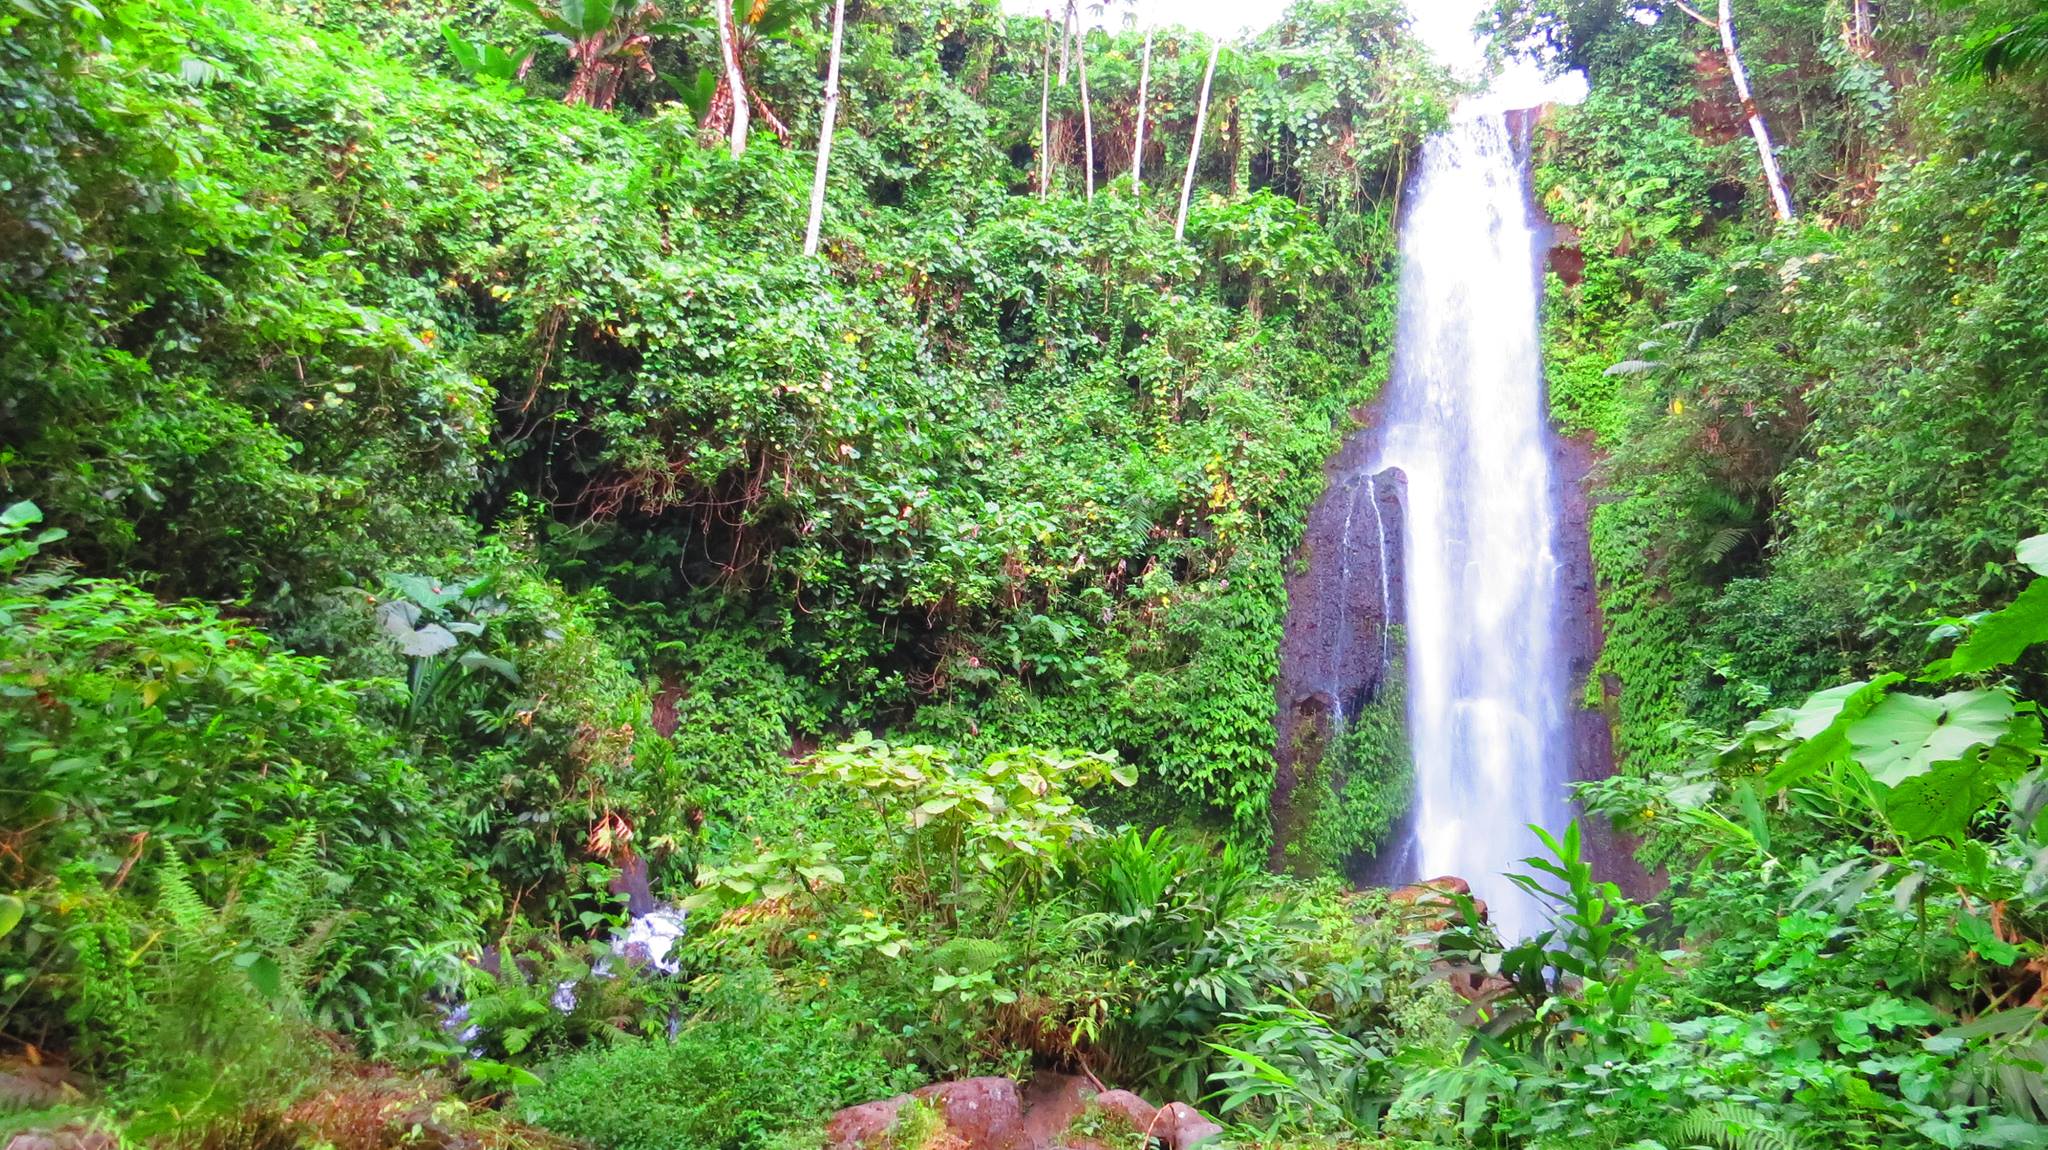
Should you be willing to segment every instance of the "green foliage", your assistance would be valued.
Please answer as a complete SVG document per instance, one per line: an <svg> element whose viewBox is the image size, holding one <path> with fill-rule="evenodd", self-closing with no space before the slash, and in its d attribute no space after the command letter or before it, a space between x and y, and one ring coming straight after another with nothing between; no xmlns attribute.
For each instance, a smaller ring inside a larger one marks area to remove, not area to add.
<svg viewBox="0 0 2048 1150"><path fill-rule="evenodd" d="M1294 802L1308 811L1308 828L1299 849L1314 869L1340 873L1347 862L1361 853L1375 853L1397 821L1407 812L1413 793L1412 761L1406 739L1405 660L1395 659L1385 677L1386 688L1362 706L1337 733L1314 772L1299 785L1304 792Z"/></svg>
<svg viewBox="0 0 2048 1150"><path fill-rule="evenodd" d="M0 609L11 621L0 635L0 731L9 785L0 796L6 824L23 830L13 853L16 881L31 905L26 924L7 940L8 969L30 975L9 997L67 1011L91 999L89 970L35 956L62 954L79 928L71 904L86 892L156 871L144 858L182 857L181 879L211 905L226 903L247 867L289 839L318 844L319 886L338 906L318 941L318 978L304 988L314 1019L377 1031L406 1016L421 973L412 963L472 934L480 889L455 849L456 833L428 778L404 758L396 739L365 720L363 695L376 685L334 681L321 661L278 651L263 634L198 605L164 605L124 582L76 578L59 566L15 572L0 589Z"/></svg>
<svg viewBox="0 0 2048 1150"><path fill-rule="evenodd" d="M690 1022L671 1039L630 1039L590 1048L541 1069L542 1084L519 1091L519 1111L525 1118L566 1135L616 1150L682 1150L776 1146L776 1135L820 1121L838 1107L892 1094L895 1079L887 1064L854 1040L844 1021L769 1002L748 1017Z"/></svg>
<svg viewBox="0 0 2048 1150"><path fill-rule="evenodd" d="M1070 793L1108 783L1130 787L1137 775L1109 754L1019 749L991 754L975 769L962 769L947 750L921 745L901 748L864 737L813 757L803 768L802 780L812 785L834 784L862 791L880 821L906 837L904 852L947 878L950 899L960 898L964 872L970 865L997 881L1017 887L1040 883L1071 854L1077 844L1098 832ZM927 872L920 877L929 888L935 877ZM818 875L801 875L814 883Z"/></svg>
<svg viewBox="0 0 2048 1150"><path fill-rule="evenodd" d="M1983 26L1972 29L1950 58L1948 65L1951 75L1960 78L1996 79L2004 75L2035 72L2048 62L2048 11L2024 12L2024 5L2015 7L2022 13L2003 20L1994 14L1981 22Z"/></svg>

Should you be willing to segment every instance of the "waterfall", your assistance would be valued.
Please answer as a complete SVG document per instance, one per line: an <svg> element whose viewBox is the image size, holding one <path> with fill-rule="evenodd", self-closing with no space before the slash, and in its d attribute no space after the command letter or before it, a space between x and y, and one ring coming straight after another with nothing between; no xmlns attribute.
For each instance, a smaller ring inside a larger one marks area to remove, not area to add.
<svg viewBox="0 0 2048 1150"><path fill-rule="evenodd" d="M1567 712L1571 677L1559 635L1557 520L1539 341L1538 249L1522 164L1502 114L1469 113L1425 147L1402 227L1399 333L1379 467L1400 468L1409 484L1403 545L1409 723L1417 786L1410 819L1380 854L1415 873L1387 876L1398 881L1453 874L1469 877L1505 938L1525 937L1546 925L1548 910L1500 876L1528 855L1544 853L1526 823L1561 832L1572 815L1566 784L1574 775Z"/></svg>

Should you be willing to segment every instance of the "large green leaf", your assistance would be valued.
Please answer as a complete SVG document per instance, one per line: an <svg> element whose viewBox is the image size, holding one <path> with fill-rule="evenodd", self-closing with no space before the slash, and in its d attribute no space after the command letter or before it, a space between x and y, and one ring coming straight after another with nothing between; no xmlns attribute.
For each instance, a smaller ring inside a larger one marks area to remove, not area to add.
<svg viewBox="0 0 2048 1150"><path fill-rule="evenodd" d="M2026 539L2020 543L2017 550L2018 561L2040 575L2048 576L2048 535L2039 535Z"/></svg>
<svg viewBox="0 0 2048 1150"><path fill-rule="evenodd" d="M438 611L464 597L467 588L459 582L448 582L414 574L391 574L386 576L387 584L411 601L428 611Z"/></svg>
<svg viewBox="0 0 2048 1150"><path fill-rule="evenodd" d="M1983 617L1950 657L1929 666L1929 678L1944 678L1981 672L2012 663L2029 647L2048 640L2048 579L2033 581L2009 607Z"/></svg>
<svg viewBox="0 0 2048 1150"><path fill-rule="evenodd" d="M394 636L397 645L402 653L412 658L432 658L453 649L458 643L456 636L437 624L430 625L408 634Z"/></svg>
<svg viewBox="0 0 2048 1150"><path fill-rule="evenodd" d="M1880 784L1891 788L1928 772L1937 764L1958 761L1975 748L1995 743L2007 733L2016 712L2013 697L2002 691L1962 691L1936 699L1902 694L1889 696L1848 727L1846 735L1856 761Z"/></svg>
<svg viewBox="0 0 2048 1150"><path fill-rule="evenodd" d="M560 0L559 12L564 22L574 29L579 38L588 39L598 36L610 28L613 21L614 7L612 0Z"/></svg>
<svg viewBox="0 0 2048 1150"><path fill-rule="evenodd" d="M1924 773L1908 779L1885 793L1883 803L1886 819L1896 834L1913 841L1937 838L1958 839L1968 831L1971 819L1998 795L1996 774L1981 762L1971 759L1940 764Z"/></svg>
<svg viewBox="0 0 2048 1150"><path fill-rule="evenodd" d="M458 33L452 24L444 23L441 28L442 36L458 65L467 74L474 76L481 67L481 60L476 47Z"/></svg>
<svg viewBox="0 0 2048 1150"><path fill-rule="evenodd" d="M1804 740L1788 752L1780 765L1765 778L1759 790L1767 795L1799 781L1819 769L1848 755L1850 748L1846 733L1850 726L1871 712L1886 697L1891 687L1905 680L1903 676L1892 672L1869 681L1846 684L1814 694L1800 708L1777 710L1766 716L1773 729L1788 729L1791 736Z"/></svg>

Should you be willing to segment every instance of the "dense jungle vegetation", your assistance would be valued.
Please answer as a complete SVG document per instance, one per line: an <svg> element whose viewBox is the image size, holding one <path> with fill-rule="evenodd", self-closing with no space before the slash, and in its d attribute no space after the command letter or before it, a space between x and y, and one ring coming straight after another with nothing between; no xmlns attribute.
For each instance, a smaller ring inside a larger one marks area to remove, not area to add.
<svg viewBox="0 0 2048 1150"><path fill-rule="evenodd" d="M1502 941L1459 896L1403 904L1345 887L1340 867L1396 804L1369 769L1330 793L1273 875L1273 693L1284 585L1324 463L1387 375L1402 178L1458 96L1391 0L1299 0L1272 30L1224 47L1177 28L1085 32L974 0L844 4L787 0L389 0L11 0L0 19L0 1122L14 1150L548 1147L653 1150L819 1146L833 1111L940 1080L1052 1068L1208 1110L1244 1145L1688 1148L2048 1146L2048 674L2048 117L2048 10L2038 1L1743 0L1732 14L1798 213L1777 220L1717 31L1671 3L1505 0L1489 21L1498 50L1586 71L1592 95L1532 130L1536 197L1572 243L1552 266L1547 337L1556 420L1602 449L1593 544L1610 644L1583 703L1611 712L1624 769L1583 799L1636 834L1669 890L1637 902L1589 868L1570 827L1520 876L1562 907L1555 931ZM805 238L828 74L839 83L818 251ZM904 1150L963 1145L914 1106L886 1139ZM1093 1116L1075 1144L1141 1146L1145 1135ZM1400 740L1362 727L1344 740L1366 759Z"/></svg>

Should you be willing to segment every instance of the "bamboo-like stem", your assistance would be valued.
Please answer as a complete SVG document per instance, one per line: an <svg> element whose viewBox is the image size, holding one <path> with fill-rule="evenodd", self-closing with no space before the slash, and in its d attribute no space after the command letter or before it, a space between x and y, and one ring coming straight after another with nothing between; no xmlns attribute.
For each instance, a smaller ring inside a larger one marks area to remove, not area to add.
<svg viewBox="0 0 2048 1150"><path fill-rule="evenodd" d="M1145 39L1142 58L1140 82L1138 90L1132 159L1132 184L1134 195L1142 188L1142 163L1145 139L1147 109L1154 30L1148 27Z"/></svg>
<svg viewBox="0 0 2048 1150"><path fill-rule="evenodd" d="M1049 6L1045 13L1046 32L1042 70L1041 112L1039 130L1039 196L1042 200L1049 195L1051 168L1049 148L1049 101L1051 85L1051 56L1053 41L1052 12Z"/></svg>
<svg viewBox="0 0 2048 1150"><path fill-rule="evenodd" d="M1790 194L1777 161L1771 135L1766 121L1753 96L1736 38L1731 0L1719 0L1719 32L1735 88L1752 133L1756 140L1762 165L1772 198L1777 219L1784 222L1793 219L1796 214Z"/></svg>
<svg viewBox="0 0 2048 1150"><path fill-rule="evenodd" d="M1198 104L1198 113L1188 159L1176 225L1176 240L1184 239L1197 170L1214 76L1221 48L1221 40L1213 41Z"/></svg>
<svg viewBox="0 0 2048 1150"><path fill-rule="evenodd" d="M1083 117L1085 185L1087 199L1092 200L1095 189L1095 149L1092 119L1092 106L1089 90L1085 51L1085 27L1077 27L1074 48L1078 74Z"/></svg>
<svg viewBox="0 0 2048 1150"><path fill-rule="evenodd" d="M833 26L809 216L804 248L805 256L816 255L820 245L822 220L826 200L829 164L838 104L845 11L845 0L835 0Z"/></svg>
<svg viewBox="0 0 2048 1150"><path fill-rule="evenodd" d="M722 59L733 107L730 141L731 155L736 159L742 157L746 148L750 114L750 100L739 58L732 0L715 0L713 5L716 16Z"/></svg>

